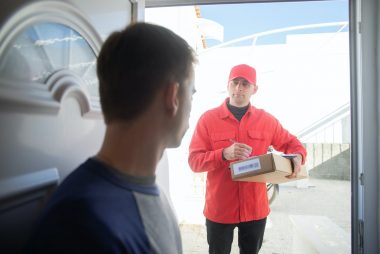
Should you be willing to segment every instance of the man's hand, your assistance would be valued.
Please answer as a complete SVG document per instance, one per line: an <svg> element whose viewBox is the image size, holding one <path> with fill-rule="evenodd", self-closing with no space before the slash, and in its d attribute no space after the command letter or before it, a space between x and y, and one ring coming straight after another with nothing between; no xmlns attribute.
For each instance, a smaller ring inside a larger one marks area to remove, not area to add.
<svg viewBox="0 0 380 254"><path fill-rule="evenodd" d="M226 161L227 160L246 159L247 158L251 155L252 149L253 148L245 144L241 143L234 142L231 146L228 147L223 150L223 157Z"/></svg>
<svg viewBox="0 0 380 254"><path fill-rule="evenodd" d="M302 159L302 155L300 154L296 154L296 157L292 158L293 164L293 172L292 174L287 176L287 178L296 178L301 169Z"/></svg>

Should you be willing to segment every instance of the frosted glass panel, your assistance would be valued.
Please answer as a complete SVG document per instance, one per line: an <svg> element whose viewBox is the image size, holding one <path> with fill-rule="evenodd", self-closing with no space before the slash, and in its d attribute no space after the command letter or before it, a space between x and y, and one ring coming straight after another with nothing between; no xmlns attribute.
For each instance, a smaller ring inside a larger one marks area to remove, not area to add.
<svg viewBox="0 0 380 254"><path fill-rule="evenodd" d="M91 96L98 96L98 83L96 75L96 56L89 44L78 32L67 26L55 23L39 23L29 27L24 30L14 39L1 59L0 66L0 73L1 77L17 80L30 81L40 83L44 83L51 74L58 70L67 69L72 71L82 78L84 85Z"/></svg>

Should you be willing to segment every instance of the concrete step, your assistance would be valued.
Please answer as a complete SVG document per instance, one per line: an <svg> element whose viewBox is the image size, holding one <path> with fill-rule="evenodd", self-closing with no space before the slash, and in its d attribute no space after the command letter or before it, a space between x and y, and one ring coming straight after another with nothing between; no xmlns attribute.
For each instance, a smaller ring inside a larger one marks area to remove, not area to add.
<svg viewBox="0 0 380 254"><path fill-rule="evenodd" d="M350 150L345 150L337 155L325 161L314 168L310 169L309 174L312 177L322 179L340 180L344 180L348 181L351 179L350 164Z"/></svg>
<svg viewBox="0 0 380 254"><path fill-rule="evenodd" d="M326 143L307 143L304 144L307 151L307 158L306 162L307 168L311 177L322 179L346 180L350 180L350 144Z"/></svg>
<svg viewBox="0 0 380 254"><path fill-rule="evenodd" d="M327 217L323 216L301 215L289 215L295 231L293 235L293 254L344 254L351 253L350 235Z"/></svg>

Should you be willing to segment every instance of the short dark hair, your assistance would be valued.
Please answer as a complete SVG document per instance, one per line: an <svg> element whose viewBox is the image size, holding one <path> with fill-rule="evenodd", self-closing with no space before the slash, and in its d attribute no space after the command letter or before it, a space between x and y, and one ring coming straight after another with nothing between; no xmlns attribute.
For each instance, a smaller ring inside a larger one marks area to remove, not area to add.
<svg viewBox="0 0 380 254"><path fill-rule="evenodd" d="M107 39L103 45L97 60L97 73L99 81L99 85L100 99L105 122L109 123L115 120L120 120L125 121L132 120L145 111L152 102L155 95L164 85L172 81L182 84L189 76L192 64L197 60L193 50L186 41L168 29L157 25L141 22L137 22L128 26L123 30L112 33Z"/></svg>

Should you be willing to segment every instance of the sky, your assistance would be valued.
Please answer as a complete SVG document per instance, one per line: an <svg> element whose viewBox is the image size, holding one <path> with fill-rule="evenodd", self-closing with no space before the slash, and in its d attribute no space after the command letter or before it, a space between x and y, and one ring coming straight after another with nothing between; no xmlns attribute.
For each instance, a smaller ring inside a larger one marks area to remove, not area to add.
<svg viewBox="0 0 380 254"><path fill-rule="evenodd" d="M203 5L200 6L202 19L203 18L212 20L220 24L224 27L224 42L255 33L262 32L274 29L310 24L333 22L347 22L349 17L348 10L348 0L337 0L333 1L319 1L297 2L266 3L244 4ZM257 44L279 43L286 38L283 34L269 36L263 37L257 41ZM314 32L329 32L336 31L336 27L331 28L314 29ZM215 40L207 40L208 47L221 43Z"/></svg>

